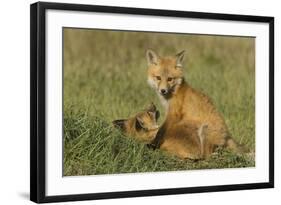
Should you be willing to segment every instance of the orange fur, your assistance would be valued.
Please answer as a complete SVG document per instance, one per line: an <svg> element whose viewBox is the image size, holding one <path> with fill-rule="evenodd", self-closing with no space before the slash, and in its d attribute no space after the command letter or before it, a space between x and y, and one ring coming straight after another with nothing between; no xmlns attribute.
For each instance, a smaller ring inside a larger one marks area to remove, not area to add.
<svg viewBox="0 0 281 205"><path fill-rule="evenodd" d="M126 119L117 120L113 121L113 125L118 128L124 133L128 136L132 137L138 141L146 143L148 143L155 138L155 136L158 130L157 119L159 116L159 112L156 108L154 104L151 104L148 108L143 111L138 113L130 118Z"/></svg>
<svg viewBox="0 0 281 205"><path fill-rule="evenodd" d="M182 158L198 159L203 158L203 151L202 147L204 146L206 126L202 126L201 128L197 128L192 125L184 125L186 126L179 125L179 127L175 126L167 131L167 137L165 141L161 147L161 149L167 152L172 155ZM156 107L153 105L150 108L138 113L134 116L127 119L117 120L113 121L113 124L122 131L125 135L132 137L138 141L145 143L151 142L155 137L158 131L158 127L156 123L157 119L157 112ZM137 128L137 123L141 122L141 127Z"/></svg>
<svg viewBox="0 0 281 205"><path fill-rule="evenodd" d="M198 140L198 129L205 125L208 127L204 132L205 135L202 153L204 153L204 157L208 157L214 150L218 146L225 146L237 151L237 144L231 137L225 122L222 116L217 110L209 97L199 91L192 88L189 84L185 82L183 75L183 66L182 64L184 51L172 57L161 57L152 51L147 51L148 69L148 83L155 89L159 96L161 101L166 109L166 118L164 122L152 143L153 146L163 148L172 152L175 150L180 150L182 158L193 158L199 155L200 151Z"/></svg>

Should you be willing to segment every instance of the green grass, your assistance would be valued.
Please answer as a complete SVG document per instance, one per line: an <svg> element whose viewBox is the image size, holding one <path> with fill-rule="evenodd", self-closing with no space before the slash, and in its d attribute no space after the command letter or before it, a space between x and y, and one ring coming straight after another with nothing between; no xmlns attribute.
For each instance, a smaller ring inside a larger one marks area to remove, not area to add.
<svg viewBox="0 0 281 205"><path fill-rule="evenodd" d="M235 139L246 146L253 152L255 148L255 67L254 62L255 44L253 38L247 38L195 35L178 35L132 32L115 32L91 30L65 29L64 36L64 176L118 173L163 171L213 168L245 167L254 166L256 162L248 155L236 155L225 150L218 150L210 159L196 162L178 159L159 150L154 151L122 134L111 126L111 121L116 119L127 118L147 106L150 102L154 102L160 110L161 116L159 124L163 121L164 111L155 93L147 84L145 49L152 48L165 56L186 49L185 68L185 77L192 86L202 91L212 98L219 111L223 114L230 131Z"/></svg>

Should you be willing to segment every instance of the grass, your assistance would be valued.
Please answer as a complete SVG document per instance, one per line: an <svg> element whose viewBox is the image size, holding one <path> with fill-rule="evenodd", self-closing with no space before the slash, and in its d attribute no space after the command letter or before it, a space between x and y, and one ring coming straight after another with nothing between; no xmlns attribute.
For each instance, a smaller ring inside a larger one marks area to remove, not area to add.
<svg viewBox="0 0 281 205"><path fill-rule="evenodd" d="M218 150L210 159L197 162L179 159L167 155L160 150L152 151L142 144L136 142L128 137L123 136L120 132L112 127L110 122L116 119L127 118L147 106L150 102L154 102L161 112L160 124L163 120L164 111L155 93L147 84L145 49L152 48L165 56L186 49L185 70L185 76L187 80L193 87L201 90L212 98L219 111L223 114L230 131L235 139L249 148L251 152L255 152L255 44L253 38L230 37L198 35L179 35L133 32L119 32L77 29L64 29L64 170L63 174L68 176L119 173L164 171L196 169L242 167L256 166L254 160L247 155L237 155L225 150Z"/></svg>

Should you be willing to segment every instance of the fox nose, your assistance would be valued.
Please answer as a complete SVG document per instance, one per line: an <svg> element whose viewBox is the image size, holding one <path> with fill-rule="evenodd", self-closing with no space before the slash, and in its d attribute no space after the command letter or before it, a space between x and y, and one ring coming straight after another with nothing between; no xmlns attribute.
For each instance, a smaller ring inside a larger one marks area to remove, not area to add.
<svg viewBox="0 0 281 205"><path fill-rule="evenodd" d="M161 94L165 94L163 95L167 94L167 90L166 89L162 89L160 90Z"/></svg>

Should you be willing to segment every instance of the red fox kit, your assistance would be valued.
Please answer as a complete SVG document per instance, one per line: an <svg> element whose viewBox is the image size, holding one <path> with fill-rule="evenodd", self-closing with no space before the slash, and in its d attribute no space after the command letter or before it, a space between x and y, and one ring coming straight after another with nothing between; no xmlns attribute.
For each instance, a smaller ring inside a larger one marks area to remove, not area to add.
<svg viewBox="0 0 281 205"><path fill-rule="evenodd" d="M127 135L131 136L132 137L141 142L148 143L152 141L156 135L156 134L158 130L157 120L159 117L159 112L156 108L154 104L151 104L148 108L143 111L138 113L134 116L127 119L123 119L112 121L113 125L119 129Z"/></svg>
<svg viewBox="0 0 281 205"><path fill-rule="evenodd" d="M182 137L184 129L188 129L191 134L193 129L199 129L203 126L203 131L205 136L205 140L203 145L204 156L209 156L217 146L223 146L228 147L234 150L237 150L237 145L231 137L222 115L217 111L210 98L199 91L194 89L185 81L183 73L184 69L183 65L184 51L179 53L174 56L166 57L160 57L153 50L148 50L146 54L148 65L148 83L157 93L166 110L166 118L163 124L158 131L156 136L150 145L153 148L165 148L173 146L177 149L179 145L176 142L167 144L167 140L171 142L180 136ZM190 135L185 135L186 141L190 141ZM205 130L205 124L207 127Z"/></svg>
<svg viewBox="0 0 281 205"><path fill-rule="evenodd" d="M198 159L203 158L204 154L204 142L205 142L207 126L203 125L199 128L192 126L187 125L177 128L175 130L171 129L167 131L168 135L174 136L165 138L161 149L171 154L183 159L189 158L190 159ZM118 128L127 135L132 137L141 142L148 143L152 141L155 137L158 130L157 120L159 116L159 112L156 108L152 103L149 108L144 111L138 113L134 116L128 119L117 120L113 121L114 126Z"/></svg>

